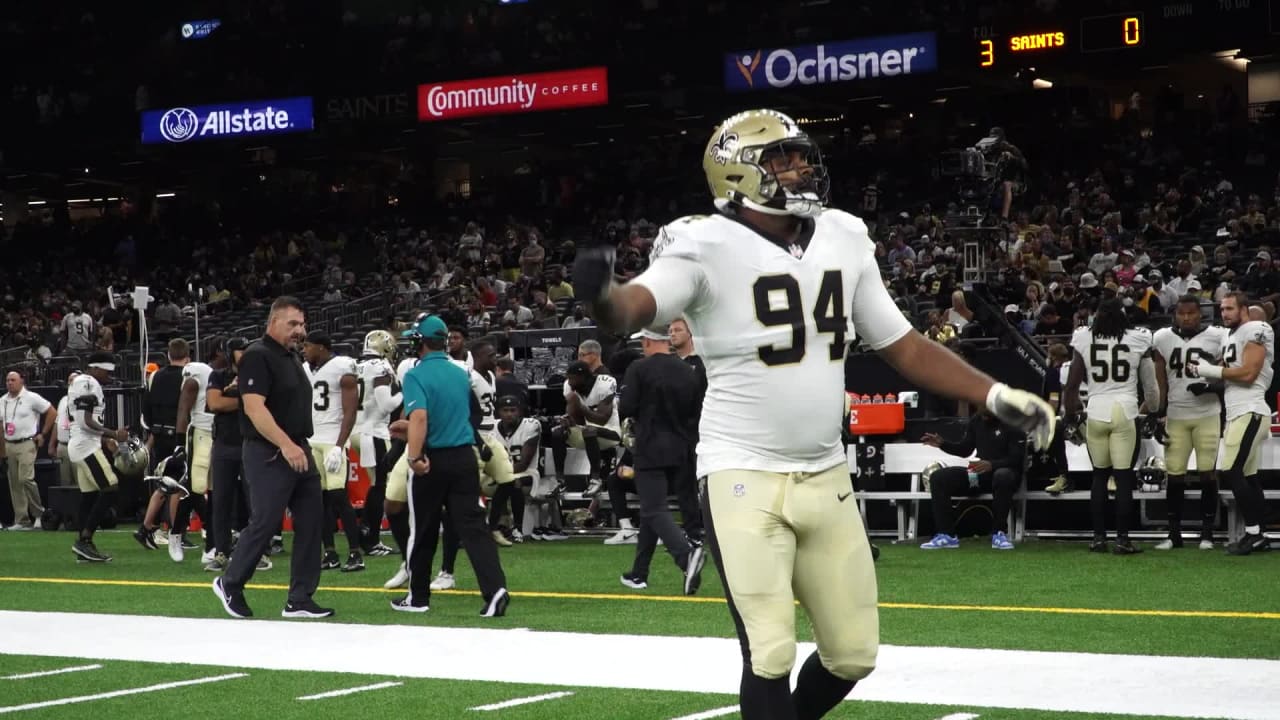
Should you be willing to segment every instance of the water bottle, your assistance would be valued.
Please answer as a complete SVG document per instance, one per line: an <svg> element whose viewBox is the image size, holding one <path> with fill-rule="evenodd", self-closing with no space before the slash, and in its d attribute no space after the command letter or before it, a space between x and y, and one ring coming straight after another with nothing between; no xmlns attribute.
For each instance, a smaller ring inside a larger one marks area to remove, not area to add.
<svg viewBox="0 0 1280 720"><path fill-rule="evenodd" d="M894 393L887 393L884 397L884 402L887 404L896 404L898 401Z"/></svg>
<svg viewBox="0 0 1280 720"><path fill-rule="evenodd" d="M883 404L884 400L883 396L877 392L872 399L872 404Z"/></svg>
<svg viewBox="0 0 1280 720"><path fill-rule="evenodd" d="M871 401L871 396L866 394L862 394L859 401L863 404L869 404Z"/></svg>
<svg viewBox="0 0 1280 720"><path fill-rule="evenodd" d="M979 487L979 475L970 468L968 471L968 479L971 491Z"/></svg>

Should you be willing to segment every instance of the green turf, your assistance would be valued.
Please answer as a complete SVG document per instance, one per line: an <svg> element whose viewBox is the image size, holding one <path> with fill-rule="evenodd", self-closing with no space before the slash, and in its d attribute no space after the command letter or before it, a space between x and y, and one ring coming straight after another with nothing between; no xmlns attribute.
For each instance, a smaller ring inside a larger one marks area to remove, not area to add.
<svg viewBox="0 0 1280 720"><path fill-rule="evenodd" d="M1128 557L1088 554L1079 543L1026 542L1013 552L993 552L979 541L967 541L960 550L925 552L911 546L887 546L877 568L882 602L1073 608L1280 612L1280 597L1274 591L1280 552L1239 559L1193 549ZM886 608L881 611L882 642L892 644L1200 656L1280 658L1280 619L1103 616ZM514 598L509 615L496 626L587 632L731 637L734 631L723 603L657 602L605 599L535 598L521 595L522 591L605 594L635 597L679 595L680 576L665 554L656 557L649 591L633 592L618 584L618 575L629 567L633 547L604 547L597 541L577 540L560 543L529 543L501 551ZM0 575L10 577L200 582L193 588L152 588L93 586L92 591L61 585L0 580L0 609L84 611L219 618L223 613L207 586L213 575L201 571L195 553L182 565L172 563L164 551L142 551L125 531L99 533L97 544L116 559L107 565L76 564L69 551L73 536L67 533L2 533L0 537ZM317 600L336 608L342 622L406 623L405 615L390 612L381 584L397 566L393 558L370 558L364 573L325 572ZM434 595L430 616L408 622L461 627L496 625L478 617L479 598L465 592ZM285 596L282 590L255 590L251 584L246 597L259 616L275 616ZM288 555L270 571L258 574L254 582L286 584ZM719 579L709 564L700 598L722 597ZM463 553L458 574L462 590L475 587ZM329 587L377 590L358 593L328 591ZM801 615L800 637L811 638Z"/></svg>
<svg viewBox="0 0 1280 720"><path fill-rule="evenodd" d="M177 713L188 717L257 718L312 720L318 717L358 717L438 719L488 715L468 711L473 707L565 690L573 692L573 696L493 712L503 720L533 720L552 717L558 720L662 720L734 705L737 698L727 695L601 689L416 679L327 673L248 670L181 664L154 664L102 661L103 669L41 678L0 681L0 713L7 707L242 672L248 677L151 693L23 711L14 715L25 720L131 720L144 715L169 716L169 708L185 708ZM975 713L983 720L1096 720L1099 715L1021 710L863 702L846 702L826 717L841 720L933 720L952 713ZM88 664L83 660L0 655L0 676ZM386 682L403 682L401 686L341 697L299 702L296 697ZM1153 716L1106 716L1126 720L1164 720ZM519 676L519 664L512 662L513 679Z"/></svg>

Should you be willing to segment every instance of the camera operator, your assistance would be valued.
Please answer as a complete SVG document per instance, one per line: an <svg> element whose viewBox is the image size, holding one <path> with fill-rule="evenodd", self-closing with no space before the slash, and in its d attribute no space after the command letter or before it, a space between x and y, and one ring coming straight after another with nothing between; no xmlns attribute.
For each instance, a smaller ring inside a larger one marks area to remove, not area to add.
<svg viewBox="0 0 1280 720"><path fill-rule="evenodd" d="M977 147L989 162L994 162L994 178L997 183L1001 211L1000 215L1002 219L1008 219L1012 201L1014 184L1019 181L1027 167L1027 162L1020 149L1007 141L1003 129L999 127L993 127L988 136L978 142Z"/></svg>

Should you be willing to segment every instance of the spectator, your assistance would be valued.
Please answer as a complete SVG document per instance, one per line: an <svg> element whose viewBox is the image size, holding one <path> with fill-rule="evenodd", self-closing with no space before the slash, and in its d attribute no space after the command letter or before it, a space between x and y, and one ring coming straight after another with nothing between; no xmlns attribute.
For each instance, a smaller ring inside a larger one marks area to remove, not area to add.
<svg viewBox="0 0 1280 720"><path fill-rule="evenodd" d="M467 222L465 229L459 240L458 255L461 259L477 262L482 259L483 240L476 222Z"/></svg>
<svg viewBox="0 0 1280 720"><path fill-rule="evenodd" d="M520 254L520 267L522 275L529 278L541 276L546 254L545 250L539 242L537 234L530 230L528 242Z"/></svg>
<svg viewBox="0 0 1280 720"><path fill-rule="evenodd" d="M1132 284L1137 272L1133 252L1127 249L1123 249L1118 252L1119 264L1113 270L1117 282L1121 287L1126 287Z"/></svg>
<svg viewBox="0 0 1280 720"><path fill-rule="evenodd" d="M574 291L572 285L565 281L563 268L558 266L551 269L547 285L547 296L553 302L557 302L563 299L574 297Z"/></svg>
<svg viewBox="0 0 1280 720"><path fill-rule="evenodd" d="M1025 334L1030 334L1034 331L1035 324L1025 317L1018 305L1014 304L1005 305L1004 312L1006 320L1015 328L1019 331Z"/></svg>
<svg viewBox="0 0 1280 720"><path fill-rule="evenodd" d="M943 316L941 312L935 309L929 311L926 317L927 327L924 334L930 339L945 345L956 338L956 330L952 325L943 321Z"/></svg>
<svg viewBox="0 0 1280 720"><path fill-rule="evenodd" d="M505 325L509 323L523 329L527 327L534 319L534 314L529 308L523 305L518 295L512 295L508 297L508 302L509 310L504 314L503 321Z"/></svg>
<svg viewBox="0 0 1280 720"><path fill-rule="evenodd" d="M951 296L952 305L948 311L947 322L956 327L957 331L962 333L966 325L973 321L974 317L973 311L968 308L963 290L955 290Z"/></svg>
<svg viewBox="0 0 1280 720"><path fill-rule="evenodd" d="M913 262L916 260L916 252L905 241L902 232L894 231L890 233L889 241L891 248L888 254L888 261L891 266L897 266L901 260L909 260Z"/></svg>
<svg viewBox="0 0 1280 720"><path fill-rule="evenodd" d="M1259 250L1255 257L1255 262L1246 275L1242 283L1243 289L1247 291L1252 298L1266 298L1280 291L1280 275L1274 270L1270 253L1265 250Z"/></svg>
<svg viewBox="0 0 1280 720"><path fill-rule="evenodd" d="M1183 259L1178 262L1177 267L1177 275L1166 284L1172 292L1176 304L1176 298L1190 292L1190 285L1194 282L1199 286L1196 276L1192 272L1192 265L1189 260ZM1165 307L1172 307L1171 304Z"/></svg>
<svg viewBox="0 0 1280 720"><path fill-rule="evenodd" d="M182 310L174 301L172 293L164 293L159 305L154 309L152 335L159 340L167 340L175 334L182 319Z"/></svg>
<svg viewBox="0 0 1280 720"><path fill-rule="evenodd" d="M1065 335L1071 333L1071 327L1065 323L1056 306L1050 303L1044 305L1032 331L1034 335Z"/></svg>
<svg viewBox="0 0 1280 720"><path fill-rule="evenodd" d="M593 321L585 316L584 306L580 303L574 305L572 314L563 321L562 328L568 329L593 326Z"/></svg>
<svg viewBox="0 0 1280 720"><path fill-rule="evenodd" d="M487 329L491 321L491 316L485 309L480 300L478 299L472 301L466 319L466 326L473 328L478 327Z"/></svg>
<svg viewBox="0 0 1280 720"><path fill-rule="evenodd" d="M33 335L27 342L28 348L25 354L25 359L29 361L36 361L47 362L52 356L52 351L41 339L38 335ZM16 340L22 336L15 336Z"/></svg>
<svg viewBox="0 0 1280 720"><path fill-rule="evenodd" d="M74 301L71 306L71 312L64 316L59 327L59 335L64 338L64 347L70 352L80 354L88 353L92 351L96 336L93 319L89 314L84 312L80 301Z"/></svg>
<svg viewBox="0 0 1280 720"><path fill-rule="evenodd" d="M1091 257L1088 266L1090 271L1096 276L1100 276L1115 265L1117 261L1117 255L1113 248L1112 241L1108 238L1104 237L1100 243L1100 250Z"/></svg>
<svg viewBox="0 0 1280 720"><path fill-rule="evenodd" d="M330 282L327 286L325 291L322 297L322 301L326 303L334 303L343 301L343 296L342 292L335 283Z"/></svg>

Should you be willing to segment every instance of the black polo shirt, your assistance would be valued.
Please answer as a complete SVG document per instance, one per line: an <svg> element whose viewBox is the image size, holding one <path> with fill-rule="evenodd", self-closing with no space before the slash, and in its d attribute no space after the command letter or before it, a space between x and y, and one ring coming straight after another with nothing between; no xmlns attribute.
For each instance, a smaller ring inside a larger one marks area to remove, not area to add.
<svg viewBox="0 0 1280 720"><path fill-rule="evenodd" d="M241 358L238 385L241 398L254 393L264 397L266 409L284 432L295 444L303 445L313 433L312 412L312 391L306 373L297 357L269 336L265 336L260 340L252 343ZM245 440L269 441L262 437L246 414L241 412L241 433Z"/></svg>
<svg viewBox="0 0 1280 720"><path fill-rule="evenodd" d="M223 445L234 446L237 450L242 443L242 437L240 427L242 411L238 410L234 412L222 412L214 413L213 437L215 445ZM236 375L230 368L212 370L208 380L208 391L219 390L226 398L239 398L238 387L227 392L226 387Z"/></svg>

